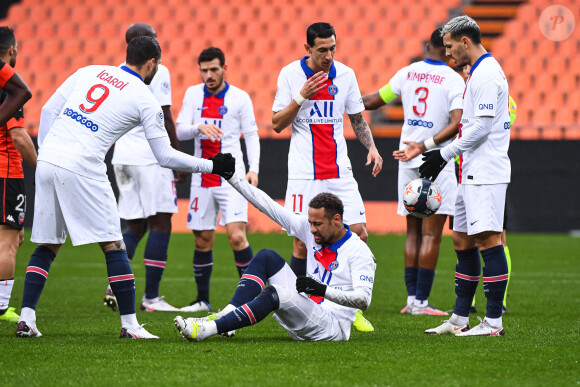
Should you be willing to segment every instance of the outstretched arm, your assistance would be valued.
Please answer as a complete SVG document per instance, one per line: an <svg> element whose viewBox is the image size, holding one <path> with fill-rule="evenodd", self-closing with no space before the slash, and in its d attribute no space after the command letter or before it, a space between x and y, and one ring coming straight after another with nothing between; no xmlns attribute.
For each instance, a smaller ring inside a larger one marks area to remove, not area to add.
<svg viewBox="0 0 580 387"><path fill-rule="evenodd" d="M295 214L277 203L261 190L253 186L246 180L245 176L240 176L235 173L228 181L236 190L258 209L265 214L275 222L287 230L288 234L301 238L303 228L308 222L305 217Z"/></svg>
<svg viewBox="0 0 580 387"><path fill-rule="evenodd" d="M361 112L354 114L349 114L349 118L354 131L358 139L361 143L369 152L367 158L367 166L374 162L372 173L373 177L376 177L382 169L383 160L378 151L374 143L370 128L364 119Z"/></svg>
<svg viewBox="0 0 580 387"><path fill-rule="evenodd" d="M212 173L213 167L213 162L209 160L194 157L174 149L171 145L168 137L166 136L148 139L149 144L158 163L163 167L193 173Z"/></svg>

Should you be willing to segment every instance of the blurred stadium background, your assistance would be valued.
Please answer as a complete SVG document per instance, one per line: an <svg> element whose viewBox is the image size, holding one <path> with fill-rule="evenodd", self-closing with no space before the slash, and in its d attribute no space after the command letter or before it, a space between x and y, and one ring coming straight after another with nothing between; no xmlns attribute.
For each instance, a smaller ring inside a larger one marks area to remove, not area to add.
<svg viewBox="0 0 580 387"><path fill-rule="evenodd" d="M284 0L227 0L215 3L192 0L141 1L119 0L9 0L0 5L0 24L14 28L19 44L17 70L33 91L33 97L25 106L26 127L31 135L36 136L41 107L61 83L78 68L90 64L118 65L124 60L126 27L135 22L147 22L156 29L163 52L162 62L170 69L172 77L173 116L177 117L186 87L200 82L196 57L202 49L212 45L224 49L229 67L227 81L249 92L253 100L262 143L260 186L274 197L283 199L286 182L286 167L289 130L277 135L271 128L271 108L276 88L277 75L282 67L304 55L305 28L314 21L327 21L334 25L337 33L337 59L355 69L362 94L376 92L398 69L423 56L424 43L434 29L456 15L466 14L476 19L482 29L484 45L502 64L509 81L510 91L518 106L518 115L513 128L511 150L513 177L508 196L508 230L562 232L580 230L580 205L576 199L556 204L554 198L569 190L574 196L579 189L580 164L576 158L580 144L580 27L576 26L571 36L561 41L553 41L542 34L541 12L554 3L549 0L477 0L473 1L447 0L436 2L421 0L405 3L388 0L373 2L358 0L338 0L334 2ZM384 172L375 181L363 166L366 155L350 129L346 129L351 159L362 194L369 207L369 230L377 232L401 232L405 223L394 215L396 164L389 156L397 146L403 114L399 100L368 117L380 151L386 160ZM576 22L580 24L580 0L565 0L557 2L572 12ZM181 198L188 197L189 185L182 185L178 193ZM257 216L254 230L261 229L262 219ZM191 144L184 144L184 149L192 149Z"/></svg>

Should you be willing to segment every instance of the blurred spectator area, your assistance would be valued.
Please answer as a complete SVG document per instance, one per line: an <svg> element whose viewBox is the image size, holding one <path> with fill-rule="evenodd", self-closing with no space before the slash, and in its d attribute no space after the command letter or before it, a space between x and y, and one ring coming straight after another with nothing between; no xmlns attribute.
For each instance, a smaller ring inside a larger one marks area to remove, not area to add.
<svg viewBox="0 0 580 387"><path fill-rule="evenodd" d="M484 44L503 65L510 84L510 92L518 104L518 116L512 135L517 138L580 138L579 118L580 100L580 28L566 41L554 42L542 36L538 26L539 14L551 2L544 0L502 2L485 0L463 7L459 0L428 1L420 0L407 4L391 0L372 2L357 0L337 0L331 4L318 0L303 2L295 0L226 0L215 4L196 0L137 1L119 0L23 0L9 9L8 17L0 23L14 28L19 44L19 54L16 69L30 86L34 96L25 109L27 130L36 135L41 107L61 83L78 68L90 64L117 65L124 61L126 44L124 40L125 29L134 22L147 22L156 29L162 49L162 63L170 69L172 77L173 116L177 118L186 88L200 82L197 57L201 50L211 45L224 49L228 66L227 81L249 92L252 99L261 137L289 138L290 130L278 135L271 130L271 109L276 89L277 76L282 67L307 54L304 48L306 26L317 21L326 21L334 25L337 35L336 59L355 69L362 94L375 93L400 68L423 56L423 48L432 31L453 16L463 12L476 18L485 33ZM376 135L399 136L402 119L401 103L396 101L377 113L364 115L371 121ZM580 0L567 0L562 3L575 13L576 19L580 24ZM345 134L352 138L354 134L347 123Z"/></svg>

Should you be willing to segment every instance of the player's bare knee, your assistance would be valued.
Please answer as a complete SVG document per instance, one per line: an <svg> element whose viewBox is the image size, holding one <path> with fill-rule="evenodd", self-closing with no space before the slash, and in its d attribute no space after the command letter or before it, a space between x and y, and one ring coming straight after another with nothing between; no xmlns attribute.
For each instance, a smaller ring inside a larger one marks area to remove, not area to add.
<svg viewBox="0 0 580 387"><path fill-rule="evenodd" d="M195 237L195 249L199 251L209 251L212 249L214 241L214 233L210 231L206 230L202 231L198 231L194 230L193 232Z"/></svg>
<svg viewBox="0 0 580 387"><path fill-rule="evenodd" d="M158 213L148 218L148 223L151 230L152 231L166 234L170 234L172 229L171 219L173 215L170 213Z"/></svg>
<svg viewBox="0 0 580 387"><path fill-rule="evenodd" d="M147 231L148 227L147 220L145 219L135 219L131 220L127 220L127 229L134 234L139 238L139 240L144 236Z"/></svg>
<svg viewBox="0 0 580 387"><path fill-rule="evenodd" d="M249 244L247 240L245 232L241 231L237 231L232 233L228 234L228 239L231 246L233 250L237 251L245 249Z"/></svg>
<svg viewBox="0 0 580 387"><path fill-rule="evenodd" d="M100 245L101 249L105 254L110 252L127 249L123 240L119 240L121 241L105 242L99 242L99 247Z"/></svg>

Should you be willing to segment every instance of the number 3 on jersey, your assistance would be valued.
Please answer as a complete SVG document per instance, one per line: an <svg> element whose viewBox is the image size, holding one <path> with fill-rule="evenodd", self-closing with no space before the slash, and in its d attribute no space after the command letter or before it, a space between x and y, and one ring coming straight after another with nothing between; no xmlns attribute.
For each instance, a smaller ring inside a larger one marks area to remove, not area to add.
<svg viewBox="0 0 580 387"><path fill-rule="evenodd" d="M93 105L86 107L84 103L79 105L79 108L85 113L89 114L97 110L99 107L105 100L109 95L109 90L107 86L100 84L96 84L91 87L87 93L86 97L87 101Z"/></svg>
<svg viewBox="0 0 580 387"><path fill-rule="evenodd" d="M417 104L413 106L413 111L418 117L422 117L425 116L427 108L427 100L426 102L429 92L429 90L425 87L420 87L415 90L415 94L419 96ZM420 104L424 104L423 105L420 110Z"/></svg>

